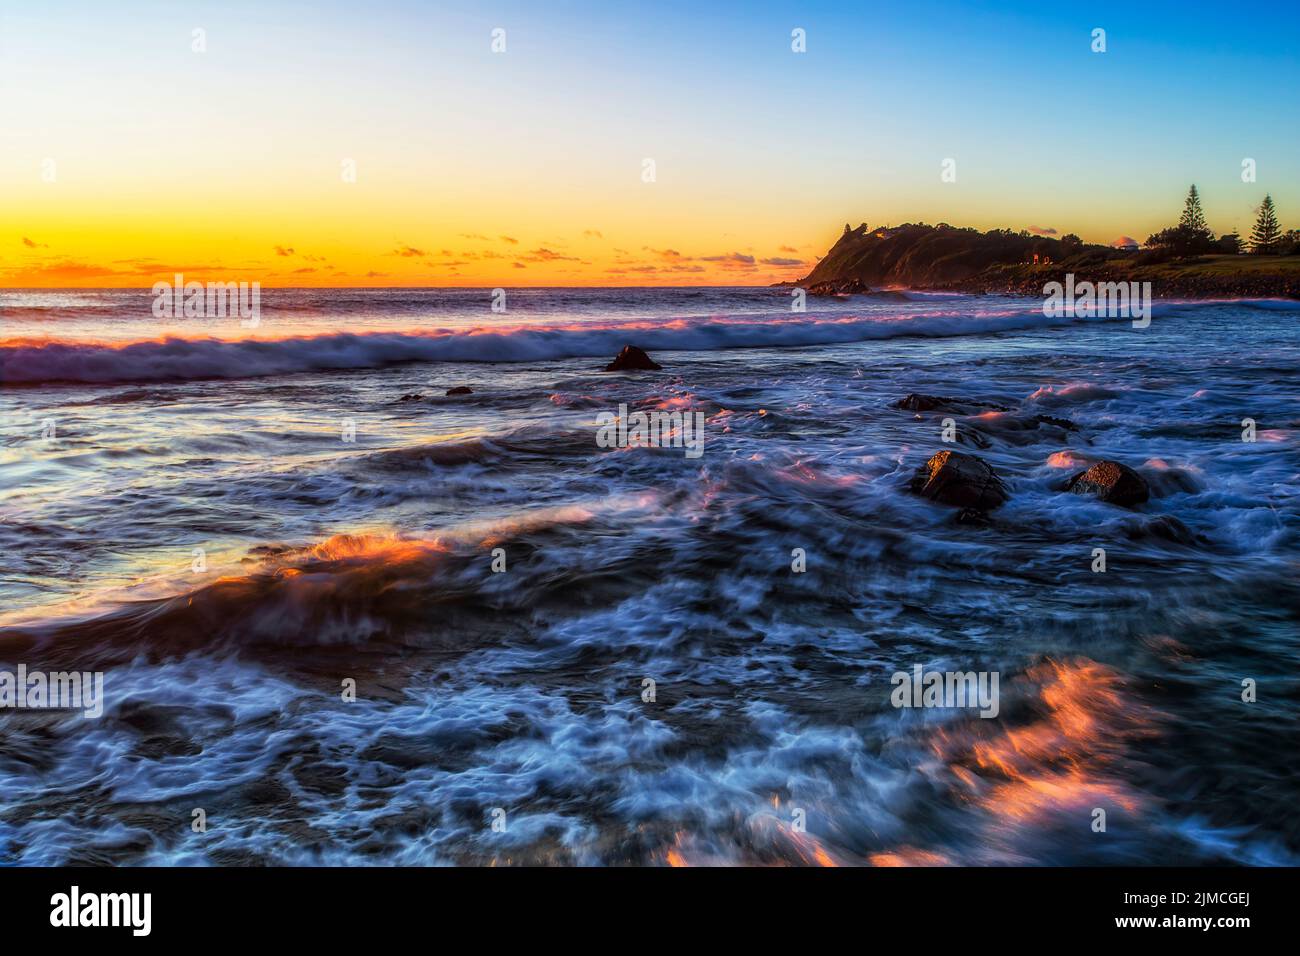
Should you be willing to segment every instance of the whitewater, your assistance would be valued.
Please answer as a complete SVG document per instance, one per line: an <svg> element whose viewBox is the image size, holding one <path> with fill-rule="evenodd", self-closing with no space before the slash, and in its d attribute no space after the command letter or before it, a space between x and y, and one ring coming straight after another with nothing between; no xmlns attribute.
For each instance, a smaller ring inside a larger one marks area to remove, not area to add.
<svg viewBox="0 0 1300 956"><path fill-rule="evenodd" d="M1300 389L1296 302L1158 302L1148 329L1121 319L1048 319L1039 300L914 293L810 301L798 314L784 289L508 290L505 315L491 312L491 290L267 290L254 336L234 319L155 321L148 292L0 291L0 668L103 673L102 717L56 710L0 710L0 864L767 864L818 865L1295 864L1300 858L1297 782L1284 759L1300 664ZM1003 476L1010 498L981 525L908 491L917 466L944 447L980 456ZM1000 674L999 714L891 706L891 675L912 670ZM598 422L619 410L702 414L705 451L597 443ZM1128 509L1064 491L1067 478L1101 458L1127 463L1148 481L1150 500ZM648 349L663 371L607 374L602 367L626 344ZM932 412L894 407L911 392L961 400Z"/></svg>

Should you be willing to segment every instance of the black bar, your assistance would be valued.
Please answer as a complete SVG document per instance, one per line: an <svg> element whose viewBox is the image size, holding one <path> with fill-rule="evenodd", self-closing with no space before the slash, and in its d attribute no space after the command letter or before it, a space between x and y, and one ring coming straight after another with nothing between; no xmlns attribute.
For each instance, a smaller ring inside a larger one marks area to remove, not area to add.
<svg viewBox="0 0 1300 956"><path fill-rule="evenodd" d="M377 935L411 934L441 948L461 934L494 942L515 935L532 947L545 937L557 945L601 929L604 939L681 940L695 924L733 940L767 941L774 926L823 938L828 929L846 930L862 941L892 938L954 942L994 926L1011 941L1021 932L1056 941L1103 937L1155 943L1201 937L1229 947L1259 930L1281 933L1292 920L1293 869L1145 868L1121 869L948 868L828 870L802 869L457 869L453 868L239 869L0 869L0 911L8 940L31 936L66 941L74 931L80 941L246 942L282 939L297 946L317 942L328 947L350 939L376 941ZM150 893L149 936L136 938L131 927L52 927L52 898L76 885L83 903L89 893ZM1247 920L1246 926L1164 924L1207 919ZM1118 925L1118 919L1154 919L1153 926Z"/></svg>

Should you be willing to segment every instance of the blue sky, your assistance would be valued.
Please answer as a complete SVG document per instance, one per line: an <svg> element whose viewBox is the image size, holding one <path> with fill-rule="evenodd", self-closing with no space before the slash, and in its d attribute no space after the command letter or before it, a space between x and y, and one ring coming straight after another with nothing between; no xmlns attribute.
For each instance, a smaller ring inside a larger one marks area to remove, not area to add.
<svg viewBox="0 0 1300 956"><path fill-rule="evenodd" d="M213 2L22 3L0 0L0 198L16 218L15 236L0 236L0 278L126 257L256 261L276 247L312 248L343 277L369 272L412 277L430 261L389 262L395 247L447 250L433 279L493 281L486 259L470 269L452 240L463 235L509 235L538 254L511 268L550 281L597 281L651 250L675 250L712 263L722 254L812 261L846 222L947 221L955 225L1053 229L1100 242L1144 236L1176 219L1189 183L1198 184L1212 228L1248 230L1265 192L1273 194L1284 227L1300 226L1299 4L1119 3L615 3ZM34 173L47 156L60 161L57 187L32 189ZM355 158L364 174L353 191L338 188L340 158ZM506 29L507 53L491 54L490 31ZM657 162L653 189L639 179L643 158ZM807 31L807 53L790 50L794 28ZM191 51L191 31L206 30L207 52ZM1106 30L1106 53L1091 51L1093 28ZM1256 160L1257 182L1241 182L1241 163ZM940 180L943 160L955 160L956 182ZM180 203L189 211L179 220L156 212Z"/></svg>

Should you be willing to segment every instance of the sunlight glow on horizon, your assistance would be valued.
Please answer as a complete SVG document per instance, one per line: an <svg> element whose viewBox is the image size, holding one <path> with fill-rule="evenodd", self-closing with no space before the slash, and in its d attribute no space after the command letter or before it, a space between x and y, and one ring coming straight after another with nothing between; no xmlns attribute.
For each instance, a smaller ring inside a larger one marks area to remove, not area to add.
<svg viewBox="0 0 1300 956"><path fill-rule="evenodd" d="M126 2L116 7L52 0L32 9L0 6L0 287L148 287L157 279L258 280L265 286L532 286L763 285L806 275L849 223L877 226L911 221L1077 233L1090 243L1145 236L1176 220L1188 185L1196 182L1215 232L1248 231L1259 201L1271 192L1285 228L1300 227L1300 118L1292 101L1300 70L1288 46L1300 23L1295 6L1263 4L1251 19L1213 5L1010 4L996 13L956 3L919 4L904 11L834 2L793 9L765 2L722 14L672 2L654 10L622 3L549 11L510 2L484 12L472 4L295 4ZM1089 51L1090 30L1108 30L1107 53ZM790 30L807 29L808 53L790 51ZM1258 182L1240 182L1242 158L1258 161ZM958 182L940 182L940 162L956 158ZM507 52L491 52L491 30L506 28ZM644 158L655 160L656 181L642 182ZM192 50L194 28L205 29L206 51ZM347 159L356 161L355 183L340 175Z"/></svg>

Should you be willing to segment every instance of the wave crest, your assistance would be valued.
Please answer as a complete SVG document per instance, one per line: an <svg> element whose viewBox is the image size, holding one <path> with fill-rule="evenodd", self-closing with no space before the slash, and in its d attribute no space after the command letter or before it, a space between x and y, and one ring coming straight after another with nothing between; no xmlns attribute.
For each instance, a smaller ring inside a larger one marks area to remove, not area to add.
<svg viewBox="0 0 1300 956"><path fill-rule="evenodd" d="M177 337L122 343L19 339L0 342L0 378L8 384L148 382L244 378L286 373L373 368L408 362L522 362L578 358L608 358L630 343L652 351L707 351L736 348L779 348L849 343L906 336L939 337L985 334L1098 320L1044 317L1039 309L1025 308L974 314L964 311L866 317L790 318L749 314L743 317L575 324L556 326L327 334L279 338L224 339L209 337Z"/></svg>

